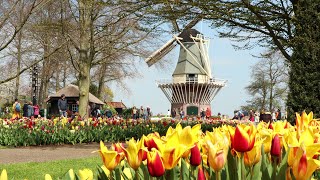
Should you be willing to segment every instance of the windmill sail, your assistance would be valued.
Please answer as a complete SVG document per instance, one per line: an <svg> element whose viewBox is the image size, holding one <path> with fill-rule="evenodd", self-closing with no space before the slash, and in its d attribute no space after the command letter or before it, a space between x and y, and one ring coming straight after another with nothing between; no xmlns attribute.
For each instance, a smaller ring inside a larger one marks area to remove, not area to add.
<svg viewBox="0 0 320 180"><path fill-rule="evenodd" d="M177 39L173 38L170 40L159 49L150 55L145 61L148 65L149 67L151 66L160 60L174 48L177 44L175 43ZM201 19L201 16L196 16L191 22L186 25L184 29L189 29L196 25ZM178 36L182 35L181 34L180 32Z"/></svg>
<svg viewBox="0 0 320 180"><path fill-rule="evenodd" d="M170 40L164 45L159 49L149 56L145 61L148 65L149 67L156 63L157 62L161 59L173 49L177 44L174 42L176 41L175 38L173 38Z"/></svg>

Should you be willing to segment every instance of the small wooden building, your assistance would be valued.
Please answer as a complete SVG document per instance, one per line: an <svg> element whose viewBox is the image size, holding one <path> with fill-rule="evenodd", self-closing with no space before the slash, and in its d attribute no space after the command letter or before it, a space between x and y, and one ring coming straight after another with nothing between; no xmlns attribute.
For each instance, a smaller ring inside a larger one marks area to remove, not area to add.
<svg viewBox="0 0 320 180"><path fill-rule="evenodd" d="M123 102L107 102L107 105L114 108L117 112L118 114L122 114L124 109L126 109L126 107Z"/></svg>
<svg viewBox="0 0 320 180"><path fill-rule="evenodd" d="M79 100L79 87L75 85L71 84L69 84L69 85L61 89L57 92L54 94L49 96L47 100L47 103L49 103L48 109L48 113L52 115L57 114L59 114L58 105L58 101L61 97L62 94L64 94L67 100L68 107L68 111L74 113L78 108L78 106L76 102ZM96 97L90 93L89 94L89 105L92 107L93 104L100 106L104 105L104 102L103 102Z"/></svg>

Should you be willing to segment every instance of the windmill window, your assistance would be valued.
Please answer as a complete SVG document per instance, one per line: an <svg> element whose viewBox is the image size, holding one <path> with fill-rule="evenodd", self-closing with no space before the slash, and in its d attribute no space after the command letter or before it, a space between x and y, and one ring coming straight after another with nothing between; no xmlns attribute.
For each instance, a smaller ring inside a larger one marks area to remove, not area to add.
<svg viewBox="0 0 320 180"><path fill-rule="evenodd" d="M187 82L197 82L198 80L198 75L196 74L187 74L186 77Z"/></svg>

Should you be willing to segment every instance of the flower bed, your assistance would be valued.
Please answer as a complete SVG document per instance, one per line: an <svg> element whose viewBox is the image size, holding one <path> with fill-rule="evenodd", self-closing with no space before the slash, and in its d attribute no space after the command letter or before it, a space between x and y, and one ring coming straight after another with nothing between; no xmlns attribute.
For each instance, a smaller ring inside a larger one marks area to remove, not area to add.
<svg viewBox="0 0 320 180"><path fill-rule="evenodd" d="M69 119L65 118L63 119L56 118L51 120L39 119L21 119L12 121L5 119L0 119L0 145L5 146L25 146L38 145L61 144L70 144L83 143L98 142L102 141L107 142L116 142L129 140L132 137L136 139L153 132L157 132L161 135L165 135L166 132L169 126L175 127L177 121L173 121L172 119L160 119L160 121L153 122L149 121L145 122L142 120L127 120L121 119L117 120L111 119L90 119L82 121L78 119ZM211 120L206 122L202 121L183 121L182 126L193 125L199 123L203 123L202 130L205 131L226 124L234 125L238 123L238 121L213 121Z"/></svg>
<svg viewBox="0 0 320 180"><path fill-rule="evenodd" d="M214 128L213 131L207 131L203 133L201 124L197 124L192 127L188 126L183 127L182 124L177 124L175 128L169 127L163 136L156 132L143 136L136 141L133 137L128 141L126 146L121 143L112 144L110 148L106 147L102 141L100 144L100 150L97 151L100 155L103 161L103 166L96 171L97 179L148 179L152 178L161 179L234 179L238 180L251 179L289 179L304 180L314 178L319 179L317 171L320 167L319 155L320 153L320 145L319 141L320 123L312 118L312 114L303 113L301 116L297 113L296 127L285 121L278 121L274 123L260 123L256 126L252 124L239 124L235 126L225 125ZM84 169L75 174L72 169L66 174L65 179L93 180L94 174L92 170ZM1 177L6 180L7 174L4 169ZM51 176L47 174L46 179L50 180Z"/></svg>

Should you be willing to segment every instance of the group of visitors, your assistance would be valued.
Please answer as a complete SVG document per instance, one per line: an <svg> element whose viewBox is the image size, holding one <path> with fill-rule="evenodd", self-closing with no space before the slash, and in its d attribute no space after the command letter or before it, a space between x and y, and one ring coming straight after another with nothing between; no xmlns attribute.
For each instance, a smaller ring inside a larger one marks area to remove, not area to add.
<svg viewBox="0 0 320 180"><path fill-rule="evenodd" d="M211 112L210 108L205 109L207 110L202 109L200 113L201 117L202 120L207 119L209 119L211 116Z"/></svg>
<svg viewBox="0 0 320 180"><path fill-rule="evenodd" d="M25 101L25 102L22 108L21 109L21 105L18 99L15 99L15 101L12 108L12 119L17 119L21 117L21 113L22 111L22 116L27 118L38 117L39 117L40 113L40 108L38 104L32 105L34 104L30 101Z"/></svg>
<svg viewBox="0 0 320 180"><path fill-rule="evenodd" d="M253 122L260 122L260 120L268 122L271 121L269 120L274 121L281 120L282 116L281 114L281 110L279 109L274 110L270 113L271 112L265 112L265 111L263 108L260 113L258 110L256 111L252 109L249 112L241 110L235 112L233 119L242 120L249 120Z"/></svg>
<svg viewBox="0 0 320 180"><path fill-rule="evenodd" d="M132 109L132 117L133 119L137 119L141 118L145 120L150 119L148 118L152 116L152 113L150 107L146 107L145 109L142 105L138 110L135 106Z"/></svg>
<svg viewBox="0 0 320 180"><path fill-rule="evenodd" d="M74 117L78 115L79 109L79 101L76 101L76 108L74 112L69 111L68 108L68 104L66 98L64 94L62 94L60 99L58 101L58 106L59 112L61 117L65 117L69 116ZM91 107L90 104L89 104L87 108L87 116L96 118L100 117L104 117L102 116L105 115L109 118L112 117L112 113L111 110L107 109L105 112L105 114L103 114L103 110L102 112L100 105L94 104L96 103L91 103Z"/></svg>

